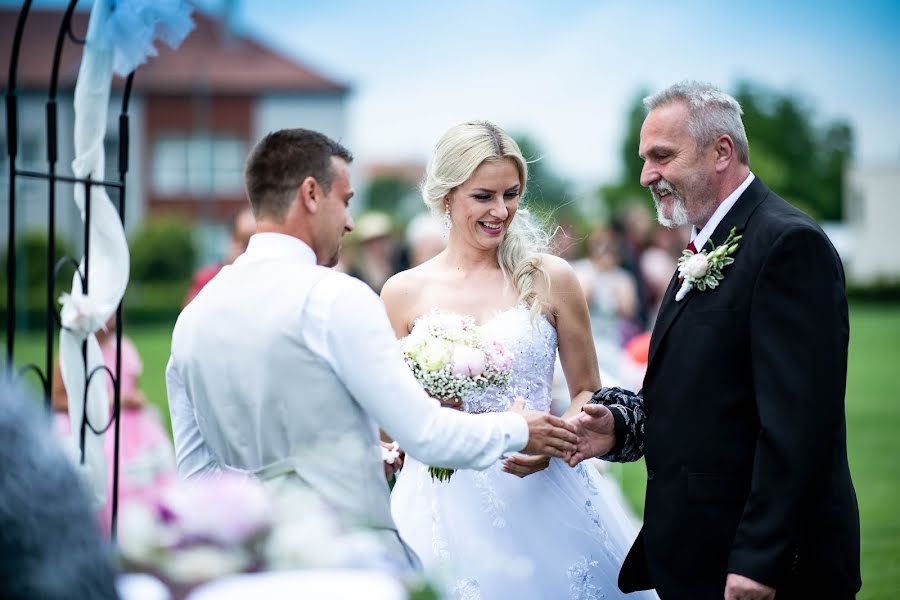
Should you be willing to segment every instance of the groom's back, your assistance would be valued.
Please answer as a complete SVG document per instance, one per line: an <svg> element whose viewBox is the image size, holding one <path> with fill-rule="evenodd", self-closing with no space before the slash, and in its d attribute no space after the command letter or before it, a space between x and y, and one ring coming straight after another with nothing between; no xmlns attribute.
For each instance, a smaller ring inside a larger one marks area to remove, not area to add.
<svg viewBox="0 0 900 600"><path fill-rule="evenodd" d="M244 260L223 269L184 310L173 333L172 351L185 386L193 404L202 435L219 460L230 467L254 470L314 446L333 445L341 432L358 440L360 427L372 425L325 360L307 343L325 326L324 316L306 309L310 292L325 279L347 277L325 268L289 260Z"/></svg>

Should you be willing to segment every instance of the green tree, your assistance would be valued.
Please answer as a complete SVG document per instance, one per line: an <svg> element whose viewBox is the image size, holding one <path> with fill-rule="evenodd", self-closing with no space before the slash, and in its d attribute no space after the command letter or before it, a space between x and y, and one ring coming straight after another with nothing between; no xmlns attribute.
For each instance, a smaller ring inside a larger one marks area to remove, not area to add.
<svg viewBox="0 0 900 600"><path fill-rule="evenodd" d="M528 164L528 181L526 195L526 205L540 216L549 218L556 222L571 221L579 221L580 213L575 197L570 192L570 183L555 173L545 159L539 144L530 136L522 134L513 136Z"/></svg>
<svg viewBox="0 0 900 600"><path fill-rule="evenodd" d="M190 224L179 218L149 218L136 233L130 243L131 265L131 281L145 283L183 282L189 280L194 269L197 253Z"/></svg>
<svg viewBox="0 0 900 600"><path fill-rule="evenodd" d="M620 155L623 167L623 174L618 182L602 186L598 191L598 195L606 204L611 214L617 214L624 205L635 203L645 203L652 208L652 200L648 191L640 185L640 179L643 163L638 154L640 131L646 113L642 100L649 93L646 89L642 89L633 97L626 117L627 121L626 133L620 148Z"/></svg>
<svg viewBox="0 0 900 600"><path fill-rule="evenodd" d="M391 175L375 177L369 182L365 193L367 210L383 212L396 217L402 216L406 211L407 198L416 193L416 187L403 178Z"/></svg>

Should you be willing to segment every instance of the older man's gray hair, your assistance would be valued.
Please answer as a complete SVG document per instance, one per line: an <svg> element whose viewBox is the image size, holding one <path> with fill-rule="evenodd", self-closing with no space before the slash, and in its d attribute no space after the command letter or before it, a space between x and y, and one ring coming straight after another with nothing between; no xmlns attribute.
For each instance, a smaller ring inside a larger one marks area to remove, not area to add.
<svg viewBox="0 0 900 600"><path fill-rule="evenodd" d="M36 403L20 389L11 385L0 376L0 507L0 598L12 600L62 600L75 599L116 600L115 573L107 545L102 541L86 491L53 435L47 415L40 414Z"/></svg>
<svg viewBox="0 0 900 600"><path fill-rule="evenodd" d="M688 123L689 132L699 147L712 143L721 135L727 135L733 140L736 154L742 164L749 165L749 146L744 126L741 117L743 111L735 98L709 83L693 81L685 81L673 85L644 99L643 103L648 111L672 103L681 102L686 104L689 112Z"/></svg>

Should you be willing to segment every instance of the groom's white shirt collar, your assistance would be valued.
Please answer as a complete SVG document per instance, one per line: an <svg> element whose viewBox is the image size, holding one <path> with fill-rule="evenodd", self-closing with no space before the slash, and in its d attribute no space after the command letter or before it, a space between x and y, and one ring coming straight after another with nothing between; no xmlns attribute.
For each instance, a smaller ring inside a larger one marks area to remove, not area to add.
<svg viewBox="0 0 900 600"><path fill-rule="evenodd" d="M235 264L240 264L275 258L291 258L310 265L315 265L317 261L315 253L310 246L303 241L291 235L272 232L263 232L252 235L249 240L247 250L235 260Z"/></svg>
<svg viewBox="0 0 900 600"><path fill-rule="evenodd" d="M702 230L698 231L695 225L692 228L691 240L698 251L701 251L717 227L739 198L755 178L755 175L751 172L743 182L719 205Z"/></svg>

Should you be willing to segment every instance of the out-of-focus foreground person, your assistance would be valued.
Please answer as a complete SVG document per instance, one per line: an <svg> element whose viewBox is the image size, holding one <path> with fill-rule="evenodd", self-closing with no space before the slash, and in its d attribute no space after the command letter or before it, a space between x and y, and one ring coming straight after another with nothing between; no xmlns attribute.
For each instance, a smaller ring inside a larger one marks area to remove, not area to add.
<svg viewBox="0 0 900 600"><path fill-rule="evenodd" d="M114 600L118 598L115 588L115 572L110 557L110 550L100 536L88 496L68 459L53 437L49 419L40 414L37 404L19 388L0 380L0 598L7 600L68 600L73 599Z"/></svg>

